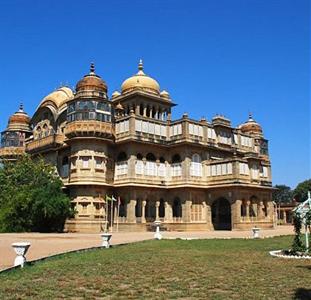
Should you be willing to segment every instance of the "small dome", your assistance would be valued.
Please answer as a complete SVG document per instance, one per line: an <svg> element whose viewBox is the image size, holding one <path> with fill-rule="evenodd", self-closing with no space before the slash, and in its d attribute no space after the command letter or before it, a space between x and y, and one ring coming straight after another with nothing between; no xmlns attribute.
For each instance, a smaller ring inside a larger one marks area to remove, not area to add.
<svg viewBox="0 0 311 300"><path fill-rule="evenodd" d="M262 129L260 125L252 118L252 114L249 114L249 120L239 126L240 130L244 133L253 133L262 134Z"/></svg>
<svg viewBox="0 0 311 300"><path fill-rule="evenodd" d="M115 91L114 93L113 91L112 98L119 97L117 96L121 95L121 93L117 91Z"/></svg>
<svg viewBox="0 0 311 300"><path fill-rule="evenodd" d="M142 60L140 60L137 73L131 77L127 79L122 83L121 88L122 94L124 94L130 92L134 90L140 90L154 94L159 95L160 93L160 87L157 81L154 79L146 75L143 71L143 65Z"/></svg>
<svg viewBox="0 0 311 300"><path fill-rule="evenodd" d="M51 102L58 108L73 98L73 91L68 87L61 87L51 93L45 97L44 97L39 106L44 106L46 103Z"/></svg>
<svg viewBox="0 0 311 300"><path fill-rule="evenodd" d="M107 93L107 86L105 82L101 79L101 77L95 74L95 67L93 63L92 63L90 67L90 73L86 75L77 83L76 88L76 92L83 91L97 91Z"/></svg>
<svg viewBox="0 0 311 300"><path fill-rule="evenodd" d="M160 94L161 97L163 98L170 99L170 97L169 93L165 90L163 90Z"/></svg>
<svg viewBox="0 0 311 300"><path fill-rule="evenodd" d="M21 104L18 111L13 114L9 119L7 128L8 130L12 130L31 131L30 126L30 120L31 120L27 113L23 111L23 105Z"/></svg>

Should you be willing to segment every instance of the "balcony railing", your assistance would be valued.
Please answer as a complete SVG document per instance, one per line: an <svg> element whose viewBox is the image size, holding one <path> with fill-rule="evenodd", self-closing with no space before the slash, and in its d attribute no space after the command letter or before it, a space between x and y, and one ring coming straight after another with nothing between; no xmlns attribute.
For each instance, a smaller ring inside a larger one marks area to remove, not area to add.
<svg viewBox="0 0 311 300"><path fill-rule="evenodd" d="M21 154L25 153L25 147L2 147L4 148L0 148L0 157L6 157L10 156L23 155Z"/></svg>
<svg viewBox="0 0 311 300"><path fill-rule="evenodd" d="M26 146L26 151L33 151L45 148L53 148L61 146L64 142L64 136L60 134L51 134L53 135L46 136L36 140L33 140L27 143Z"/></svg>
<svg viewBox="0 0 311 300"><path fill-rule="evenodd" d="M74 121L67 124L65 128L65 134L67 137L88 136L93 135L91 136L106 137L110 137L114 135L114 130L111 123L93 120L82 120L80 121Z"/></svg>

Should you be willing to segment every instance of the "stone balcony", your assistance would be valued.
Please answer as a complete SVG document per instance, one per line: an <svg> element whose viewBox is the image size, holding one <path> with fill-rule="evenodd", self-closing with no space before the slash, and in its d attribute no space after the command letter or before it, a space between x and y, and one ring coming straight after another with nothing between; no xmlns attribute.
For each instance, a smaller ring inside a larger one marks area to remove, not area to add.
<svg viewBox="0 0 311 300"><path fill-rule="evenodd" d="M75 121L68 123L67 124L65 128L65 133L66 137L70 138L79 137L87 137L92 136L106 138L112 138L114 135L114 130L112 124L112 123L105 122L94 120L82 120L80 121Z"/></svg>
<svg viewBox="0 0 311 300"><path fill-rule="evenodd" d="M54 149L59 147L63 145L64 143L64 139L65 139L64 135L60 134L51 134L53 135L46 136L39 139L33 140L27 143L26 146L26 151L29 152L34 152L45 149Z"/></svg>
<svg viewBox="0 0 311 300"><path fill-rule="evenodd" d="M2 147L4 148L0 148L0 157L3 158L7 158L9 157L23 155L25 152L25 147Z"/></svg>

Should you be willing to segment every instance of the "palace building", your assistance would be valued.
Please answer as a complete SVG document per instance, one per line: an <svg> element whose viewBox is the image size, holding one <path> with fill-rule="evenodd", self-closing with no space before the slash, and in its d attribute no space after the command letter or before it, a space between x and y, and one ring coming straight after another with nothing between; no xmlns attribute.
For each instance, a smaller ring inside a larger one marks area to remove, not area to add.
<svg viewBox="0 0 311 300"><path fill-rule="evenodd" d="M232 126L231 121L222 115L217 115L209 121L205 119L193 120L185 113L180 119L172 120L171 113L175 104L167 91L161 90L158 82L146 74L140 61L137 73L123 82L119 91L115 91L109 99L107 83L95 73L94 64L91 65L90 72L77 83L75 90L63 86L44 97L31 118L24 112L23 106L9 118L8 125L1 135L0 159L5 160L15 160L20 155L26 152L33 156L41 155L48 162L54 165L64 184L64 190L70 197L77 212L76 216L66 222L66 230L82 232L101 232L106 217L113 225L117 223L120 231L148 231L155 220L161 220L164 230L231 230L246 229L256 226L263 228L274 227L275 217L272 199L271 168L268 151L268 142L264 137L261 126L250 115L247 121L236 127ZM113 196L121 200L113 203L112 209L105 210L106 195ZM108 210L109 216L105 215Z"/></svg>

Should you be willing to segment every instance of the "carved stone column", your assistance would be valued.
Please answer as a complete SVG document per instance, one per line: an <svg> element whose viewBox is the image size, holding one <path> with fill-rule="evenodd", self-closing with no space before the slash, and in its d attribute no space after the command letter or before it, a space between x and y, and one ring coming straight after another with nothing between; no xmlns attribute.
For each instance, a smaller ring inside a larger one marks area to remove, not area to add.
<svg viewBox="0 0 311 300"><path fill-rule="evenodd" d="M263 218L263 209L262 211L263 205L263 201L259 201L258 205L258 209L257 213L258 217L258 220L262 220Z"/></svg>
<svg viewBox="0 0 311 300"><path fill-rule="evenodd" d="M135 114L138 115L140 114L140 105L138 104L137 103L136 108Z"/></svg>
<svg viewBox="0 0 311 300"><path fill-rule="evenodd" d="M185 203L182 204L182 216L183 222L187 222L190 223L191 221L191 209L192 201L188 200L186 200Z"/></svg>
<svg viewBox="0 0 311 300"><path fill-rule="evenodd" d="M205 221L206 223L207 219L207 206L205 201L203 201L202 204L203 208L202 209L202 221Z"/></svg>
<svg viewBox="0 0 311 300"><path fill-rule="evenodd" d="M242 200L236 200L235 205L235 219L237 223L241 222L241 212Z"/></svg>
<svg viewBox="0 0 311 300"><path fill-rule="evenodd" d="M146 223L145 212L146 202L144 199L142 202L142 212L141 223Z"/></svg>
<svg viewBox="0 0 311 300"><path fill-rule="evenodd" d="M172 213L172 207L168 201L165 201L164 205L165 209L165 214L164 221L166 222L170 222L174 221L171 219L173 218Z"/></svg>
<svg viewBox="0 0 311 300"><path fill-rule="evenodd" d="M246 204L246 220L249 221L250 221L250 201L247 201Z"/></svg>
<svg viewBox="0 0 311 300"><path fill-rule="evenodd" d="M158 219L159 221L159 213L160 201L156 201L155 203L156 213L156 217L155 215L157 221Z"/></svg>
<svg viewBox="0 0 311 300"><path fill-rule="evenodd" d="M130 200L127 206L127 222L130 223L136 223L135 210L136 200Z"/></svg>

